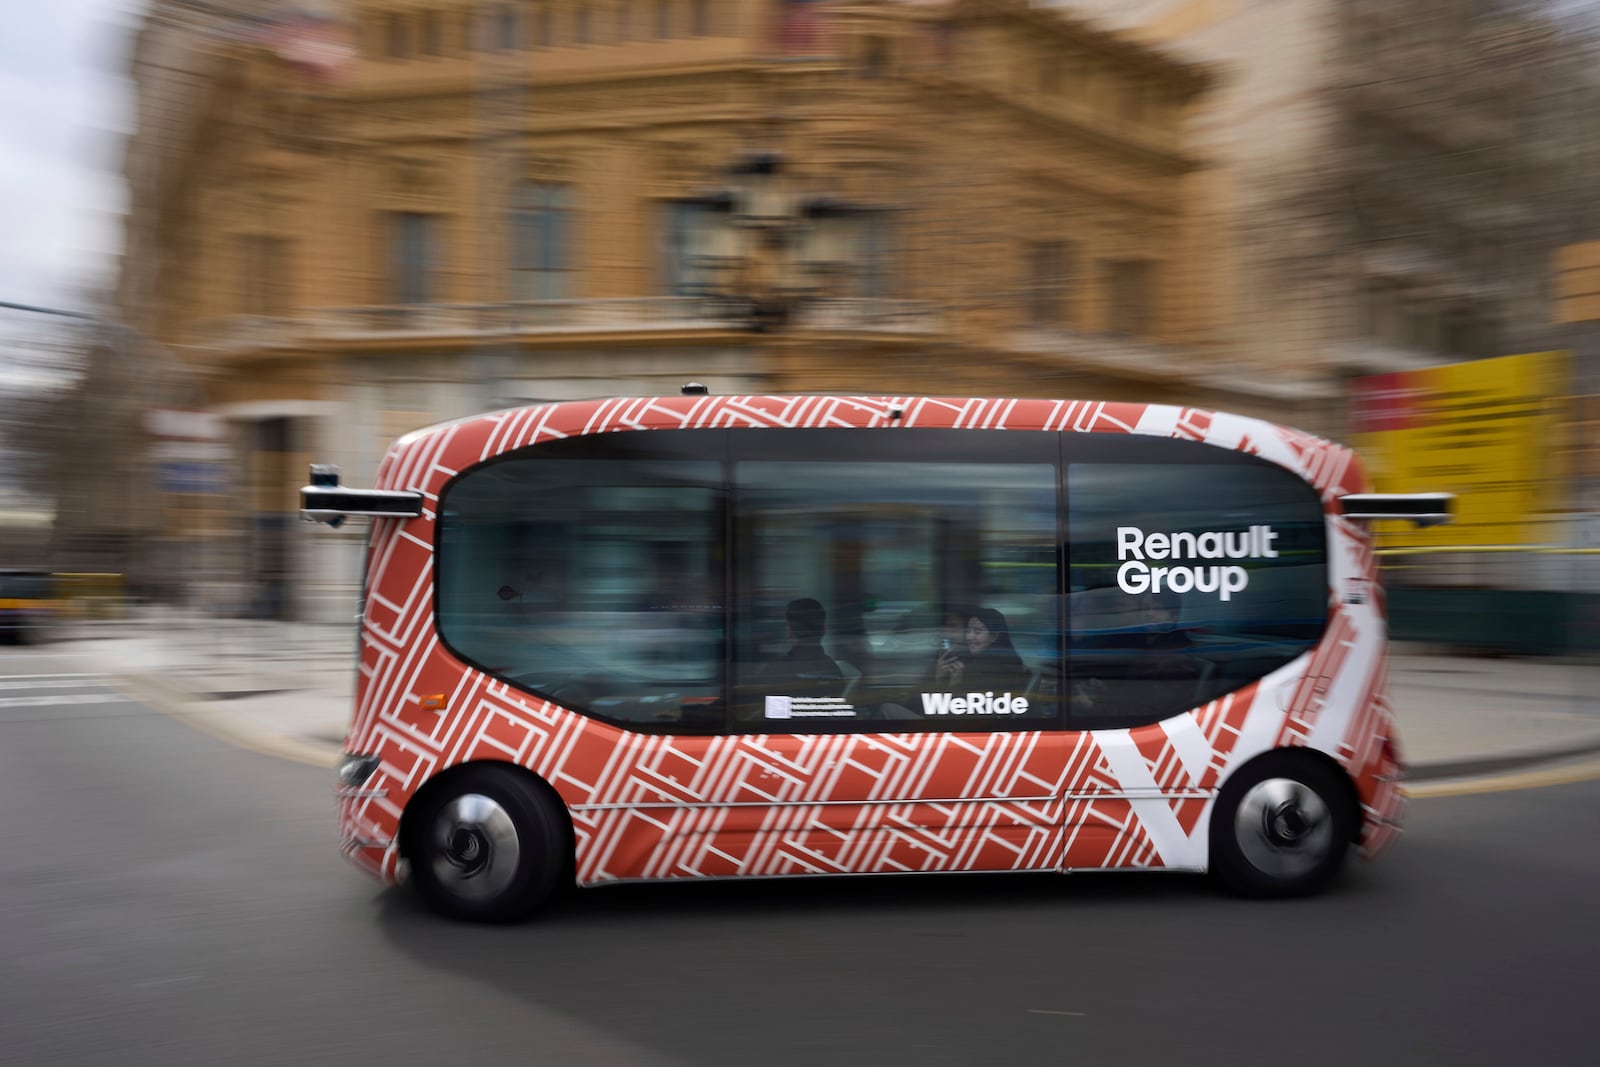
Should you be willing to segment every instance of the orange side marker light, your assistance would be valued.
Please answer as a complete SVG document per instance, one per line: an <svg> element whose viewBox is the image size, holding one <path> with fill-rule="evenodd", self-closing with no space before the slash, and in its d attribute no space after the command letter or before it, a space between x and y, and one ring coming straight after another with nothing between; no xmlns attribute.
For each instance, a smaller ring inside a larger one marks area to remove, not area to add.
<svg viewBox="0 0 1600 1067"><path fill-rule="evenodd" d="M422 709L442 712L446 709L447 699L447 693L436 693L419 696L419 702Z"/></svg>

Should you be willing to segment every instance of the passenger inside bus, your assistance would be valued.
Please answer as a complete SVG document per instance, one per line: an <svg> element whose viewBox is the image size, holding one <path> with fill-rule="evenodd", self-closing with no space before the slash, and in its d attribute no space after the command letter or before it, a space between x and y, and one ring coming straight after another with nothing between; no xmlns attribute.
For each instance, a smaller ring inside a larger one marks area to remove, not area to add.
<svg viewBox="0 0 1600 1067"><path fill-rule="evenodd" d="M757 678L763 687L792 696L838 695L845 677L839 665L823 648L822 640L826 633L826 613L822 604L813 598L799 598L788 603L785 613L786 629L790 648L785 655L769 662L760 671Z"/></svg>
<svg viewBox="0 0 1600 1067"><path fill-rule="evenodd" d="M941 651L935 670L935 684L948 691L1007 692L1024 693L1030 685L1030 673L1014 647L1007 621L1002 613L992 608L976 608L965 622L965 650L953 648Z"/></svg>
<svg viewBox="0 0 1600 1067"><path fill-rule="evenodd" d="M1071 698L1073 715L1158 717L1187 710L1202 700L1201 684L1210 672L1210 663L1196 654L1198 647L1182 624L1183 597L1170 589L1130 595L1116 588L1088 590L1075 595Z"/></svg>
<svg viewBox="0 0 1600 1067"><path fill-rule="evenodd" d="M976 610L968 605L955 605L942 612L938 634L938 647L931 656L927 670L919 681L922 687L944 684L939 681L941 666L953 652L958 657L967 650L966 637L967 623Z"/></svg>

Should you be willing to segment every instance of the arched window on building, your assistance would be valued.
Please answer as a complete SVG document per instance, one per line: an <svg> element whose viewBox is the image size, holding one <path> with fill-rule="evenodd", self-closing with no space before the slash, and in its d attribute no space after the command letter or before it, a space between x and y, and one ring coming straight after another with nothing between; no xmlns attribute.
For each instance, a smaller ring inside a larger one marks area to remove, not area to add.
<svg viewBox="0 0 1600 1067"><path fill-rule="evenodd" d="M615 19L613 31L613 40L618 43L625 43L630 40L632 32L632 0L622 0L615 8Z"/></svg>
<svg viewBox="0 0 1600 1067"><path fill-rule="evenodd" d="M1108 260L1105 265L1105 277L1107 304L1107 332L1128 337L1148 338L1154 335L1154 295L1155 267L1152 261L1145 259Z"/></svg>
<svg viewBox="0 0 1600 1067"><path fill-rule="evenodd" d="M437 284L440 261L438 216L426 213L410 212L392 212L390 216L390 256L388 286L390 303L405 305L425 304L438 299Z"/></svg>
<svg viewBox="0 0 1600 1067"><path fill-rule="evenodd" d="M1074 243L1061 240L1034 241L1027 246L1026 285L1027 316L1030 324L1043 327L1055 327L1070 323L1071 282L1076 268L1077 251Z"/></svg>
<svg viewBox="0 0 1600 1067"><path fill-rule="evenodd" d="M408 58L411 53L411 34L410 19L402 15L392 15L387 21L387 56L396 59Z"/></svg>
<svg viewBox="0 0 1600 1067"><path fill-rule="evenodd" d="M863 38L860 71L861 77L871 79L883 77L889 73L891 63L889 42L882 36L874 35Z"/></svg>
<svg viewBox="0 0 1600 1067"><path fill-rule="evenodd" d="M482 9L473 8L466 13L463 34L469 50L488 52L516 50L521 46L522 27L522 13L516 5L509 3L503 3Z"/></svg>
<svg viewBox="0 0 1600 1067"><path fill-rule="evenodd" d="M571 296L571 196L568 186L547 182L525 182L518 185L513 193L510 230L511 254L511 298L522 301L562 300Z"/></svg>
<svg viewBox="0 0 1600 1067"><path fill-rule="evenodd" d="M822 200L806 206L808 228L802 245L801 259L818 292L825 296L881 299L897 296L898 276L895 231L891 214L879 209Z"/></svg>
<svg viewBox="0 0 1600 1067"><path fill-rule="evenodd" d="M443 55L443 44L440 18L437 12L429 11L420 15L419 51L423 56L436 57Z"/></svg>
<svg viewBox="0 0 1600 1067"><path fill-rule="evenodd" d="M892 298L900 294L899 251L893 217L886 211L872 211L864 214L861 221L860 268L857 290L862 297L877 299Z"/></svg>
<svg viewBox="0 0 1600 1067"><path fill-rule="evenodd" d="M738 255L728 221L730 200L707 197L665 201L661 204L658 224L659 244L658 290L664 294L678 296L701 296L715 291L733 268Z"/></svg>
<svg viewBox="0 0 1600 1067"><path fill-rule="evenodd" d="M656 0L655 33L656 38L670 38L673 34L673 0Z"/></svg>
<svg viewBox="0 0 1600 1067"><path fill-rule="evenodd" d="M515 5L506 2L497 9L495 17L494 46L501 50L516 50L520 44L520 12Z"/></svg>

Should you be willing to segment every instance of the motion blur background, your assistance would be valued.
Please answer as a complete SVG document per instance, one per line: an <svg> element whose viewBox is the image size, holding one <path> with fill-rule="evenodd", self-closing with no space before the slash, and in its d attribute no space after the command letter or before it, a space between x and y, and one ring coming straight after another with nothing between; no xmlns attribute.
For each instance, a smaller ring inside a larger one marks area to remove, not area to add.
<svg viewBox="0 0 1600 1067"><path fill-rule="evenodd" d="M671 393L692 379L718 391L849 391L1150 400L1256 414L1356 444L1381 490L1457 492L1463 521L1437 531L1383 533L1396 637L1502 652L1595 653L1600 635L1600 3L1521 0L360 0L301 2L77 0L12 12L0 83L9 117L0 146L0 448L0 566L49 570L79 620L120 617L144 604L220 618L344 621L353 609L362 529L300 526L294 512L308 461L339 463L348 485L370 485L388 441L426 423L514 404L620 393ZM61 147L91 174L71 209L115 218L96 245L54 254L82 235L59 215L45 149Z"/></svg>

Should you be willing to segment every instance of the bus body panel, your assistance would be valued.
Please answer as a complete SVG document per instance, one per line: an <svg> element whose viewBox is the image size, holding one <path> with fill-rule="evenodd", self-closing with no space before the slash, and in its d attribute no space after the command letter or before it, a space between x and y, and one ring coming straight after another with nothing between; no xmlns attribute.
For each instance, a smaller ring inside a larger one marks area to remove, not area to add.
<svg viewBox="0 0 1600 1067"><path fill-rule="evenodd" d="M1204 870L1209 860L1209 813L1219 787L1252 758L1279 748L1304 746L1326 754L1350 775L1361 807L1361 851L1375 857L1397 837L1404 810L1387 689L1384 608L1369 531L1338 513L1337 497L1365 489L1355 455L1340 446L1266 422L1186 408L1125 403L872 397L731 397L683 396L562 403L479 416L412 433L390 447L376 488L421 491L426 499L420 519L373 519L354 716L345 749L382 757L369 783L340 797L341 850L357 865L388 881L400 877L398 826L407 801L435 774L474 761L501 761L528 768L559 793L573 819L579 884L658 878L977 870L1064 870L1120 866ZM439 495L450 478L480 462L546 440L586 434L720 427L925 427L1142 434L1197 441L1253 454L1296 473L1320 493L1328 531L1328 629L1310 652L1252 683L1182 714L1128 729L1072 731L667 735L632 732L544 700L463 663L442 644L435 626L433 558Z"/></svg>

